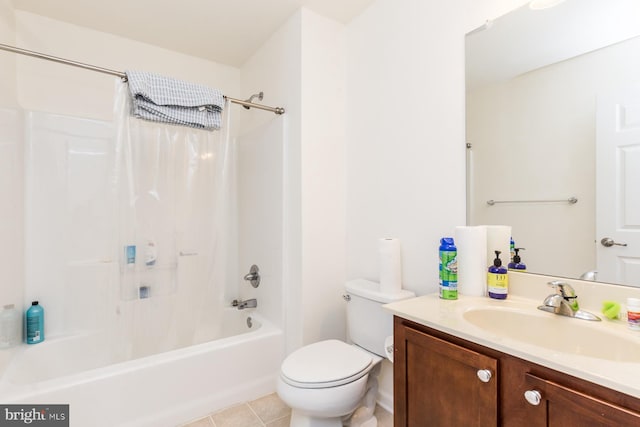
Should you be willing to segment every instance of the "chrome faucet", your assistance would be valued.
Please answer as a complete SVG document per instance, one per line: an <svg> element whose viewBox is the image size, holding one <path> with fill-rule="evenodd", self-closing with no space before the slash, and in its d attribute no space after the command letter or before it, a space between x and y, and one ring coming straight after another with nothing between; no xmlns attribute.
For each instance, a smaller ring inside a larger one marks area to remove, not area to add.
<svg viewBox="0 0 640 427"><path fill-rule="evenodd" d="M585 320L596 321L602 320L597 316L586 311L580 310L578 302L578 297L570 284L560 281L552 281L547 284L556 290L557 292L546 297L542 305L537 308L541 310L569 317L573 317Z"/></svg>
<svg viewBox="0 0 640 427"><path fill-rule="evenodd" d="M244 300L244 301L240 299L236 299L232 301L232 306L237 307L239 311L240 310L247 308L256 308L257 306L257 300L255 299Z"/></svg>

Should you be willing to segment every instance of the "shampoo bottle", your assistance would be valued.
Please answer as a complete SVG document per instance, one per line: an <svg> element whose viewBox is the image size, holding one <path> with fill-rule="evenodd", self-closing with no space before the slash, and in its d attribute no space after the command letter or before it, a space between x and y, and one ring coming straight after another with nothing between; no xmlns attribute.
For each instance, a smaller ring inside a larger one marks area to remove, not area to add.
<svg viewBox="0 0 640 427"><path fill-rule="evenodd" d="M34 344L42 342L45 338L44 331L44 309L40 306L38 301L33 301L31 307L26 311L25 321L26 337L25 342L28 344Z"/></svg>
<svg viewBox="0 0 640 427"><path fill-rule="evenodd" d="M457 283L457 249L454 243L454 239L449 237L441 238L439 250L439 256L440 260L439 264L440 278L439 282L440 286L440 299L456 300L458 298Z"/></svg>
<svg viewBox="0 0 640 427"><path fill-rule="evenodd" d="M526 265L521 261L521 257L519 256L519 252L520 250L524 250L526 248L514 248L515 254L512 261L508 265L508 270L526 271Z"/></svg>
<svg viewBox="0 0 640 427"><path fill-rule="evenodd" d="M125 249L125 257L126 265L129 267L135 267L136 259L136 246L134 245L126 245L124 251Z"/></svg>
<svg viewBox="0 0 640 427"><path fill-rule="evenodd" d="M491 298L498 299L506 299L508 292L508 269L502 266L502 262L499 257L502 251L495 250L496 257L493 262L493 265L489 267L487 279L488 293Z"/></svg>

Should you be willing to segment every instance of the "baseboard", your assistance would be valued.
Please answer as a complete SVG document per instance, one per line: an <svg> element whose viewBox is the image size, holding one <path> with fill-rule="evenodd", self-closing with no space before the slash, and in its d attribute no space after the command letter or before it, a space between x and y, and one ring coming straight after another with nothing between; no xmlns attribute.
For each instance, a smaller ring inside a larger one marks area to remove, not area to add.
<svg viewBox="0 0 640 427"><path fill-rule="evenodd" d="M393 414L393 395L392 393L388 393L382 390L379 390L377 402L377 404L390 413Z"/></svg>

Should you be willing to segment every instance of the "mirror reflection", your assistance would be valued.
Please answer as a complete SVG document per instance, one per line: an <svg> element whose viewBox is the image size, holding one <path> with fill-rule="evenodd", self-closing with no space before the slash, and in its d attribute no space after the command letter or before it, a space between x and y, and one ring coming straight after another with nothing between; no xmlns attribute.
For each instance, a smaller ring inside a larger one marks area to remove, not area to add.
<svg viewBox="0 0 640 427"><path fill-rule="evenodd" d="M520 255L529 272L574 278L583 277L600 281L640 286L640 54L640 3L636 0L566 0L551 8L535 10L526 5L469 33L466 38L466 69L467 186L467 224L508 224L512 227L515 246L525 248Z"/></svg>

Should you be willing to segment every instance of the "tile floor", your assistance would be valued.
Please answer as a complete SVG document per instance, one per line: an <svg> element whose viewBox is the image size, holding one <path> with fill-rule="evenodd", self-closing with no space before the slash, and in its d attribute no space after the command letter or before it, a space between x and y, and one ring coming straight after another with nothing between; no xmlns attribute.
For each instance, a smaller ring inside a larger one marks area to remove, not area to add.
<svg viewBox="0 0 640 427"><path fill-rule="evenodd" d="M290 422L291 410L279 399L278 395L274 393L249 402L235 405L230 407L213 413L203 418L195 420L183 425L182 427L288 427ZM378 427L393 427L393 418L391 414L377 405L375 414L378 419Z"/></svg>

